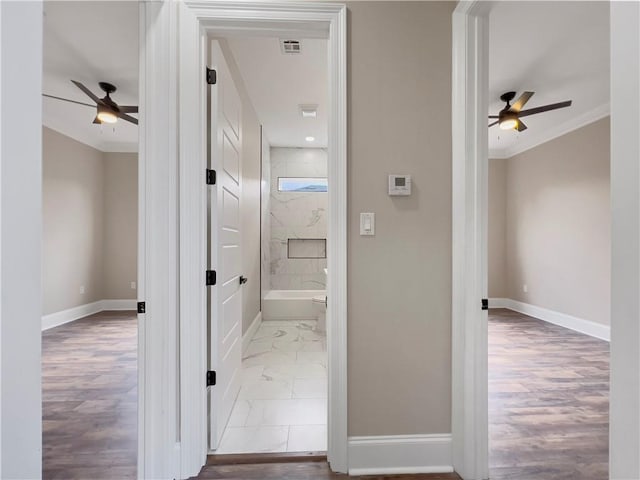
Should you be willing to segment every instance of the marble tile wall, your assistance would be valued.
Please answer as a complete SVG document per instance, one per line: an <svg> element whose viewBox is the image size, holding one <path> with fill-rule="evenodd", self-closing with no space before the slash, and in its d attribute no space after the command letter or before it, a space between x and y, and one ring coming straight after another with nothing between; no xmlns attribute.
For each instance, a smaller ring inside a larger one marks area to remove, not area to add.
<svg viewBox="0 0 640 480"><path fill-rule="evenodd" d="M302 259L287 259L287 247L288 239L303 239L307 238L325 239L327 230L327 212L328 196L326 192L278 192L278 177L327 177L327 153L325 149L285 148L272 147L270 153L271 180L270 205L270 225L271 229L270 244L270 288L279 290L324 289L326 281L323 269L327 266L326 258Z"/></svg>

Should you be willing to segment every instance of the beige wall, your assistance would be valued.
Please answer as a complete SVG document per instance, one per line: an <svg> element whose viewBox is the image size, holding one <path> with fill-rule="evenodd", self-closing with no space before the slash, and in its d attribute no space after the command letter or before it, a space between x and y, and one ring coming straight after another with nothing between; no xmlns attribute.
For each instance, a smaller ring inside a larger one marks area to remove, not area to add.
<svg viewBox="0 0 640 480"><path fill-rule="evenodd" d="M43 131L43 274L43 316L103 299L136 299L136 291L130 288L130 282L137 279L137 154L103 153L45 127ZM79 293L82 285L86 293Z"/></svg>
<svg viewBox="0 0 640 480"><path fill-rule="evenodd" d="M242 182L240 207L241 223L242 275L248 278L248 282L243 286L242 297L242 329L243 333L247 330L260 311L261 297L260 283L261 279L260 268L260 257L261 247L260 242L261 220L260 214L261 188L261 127L234 58L225 40L220 40L220 45L241 98L242 104L242 123L241 140L242 144L241 161L241 168Z"/></svg>
<svg viewBox="0 0 640 480"><path fill-rule="evenodd" d="M43 315L103 299L103 284L104 198L104 164L101 152L47 128L43 129ZM82 285L85 289L85 294L79 293Z"/></svg>
<svg viewBox="0 0 640 480"><path fill-rule="evenodd" d="M348 362L349 435L425 434L450 432L451 374L451 20L455 2L349 2L348 77L348 149ZM390 173L411 173L413 193L410 197L388 197L387 178ZM376 236L364 237L359 236L359 212L376 212Z"/></svg>
<svg viewBox="0 0 640 480"><path fill-rule="evenodd" d="M103 253L104 263L103 299L137 299L137 291L131 288L131 282L137 282L137 269L138 187L138 165L136 153L104 153L105 206L104 231L105 241Z"/></svg>
<svg viewBox="0 0 640 480"><path fill-rule="evenodd" d="M506 185L507 159L489 159L488 195L488 297L493 298L507 298L506 241Z"/></svg>
<svg viewBox="0 0 640 480"><path fill-rule="evenodd" d="M584 319L608 325L610 320L611 219L610 206L610 118L605 118L506 160L506 220L505 229L506 251L506 297ZM490 210L490 218L501 213ZM498 287L490 285L490 291L495 291ZM522 290L526 283L528 294ZM496 164L491 160L491 169Z"/></svg>

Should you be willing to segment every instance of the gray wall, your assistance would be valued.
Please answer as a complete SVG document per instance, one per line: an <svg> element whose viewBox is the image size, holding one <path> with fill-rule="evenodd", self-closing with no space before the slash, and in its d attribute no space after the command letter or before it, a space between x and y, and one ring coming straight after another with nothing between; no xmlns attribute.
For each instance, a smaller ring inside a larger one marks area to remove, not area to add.
<svg viewBox="0 0 640 480"><path fill-rule="evenodd" d="M130 288L130 282L137 280L137 154L103 153L45 127L43 131L43 240L42 244L43 314L49 314L104 299L136 299L136 291ZM82 285L86 293L79 293Z"/></svg>
<svg viewBox="0 0 640 480"><path fill-rule="evenodd" d="M136 153L104 153L105 206L104 225L104 232L105 240L103 254L104 271L103 282L104 289L103 294L103 299L129 299L136 298L136 290L131 288L131 282L137 282L138 214L138 165Z"/></svg>
<svg viewBox="0 0 640 480"><path fill-rule="evenodd" d="M507 159L489 159L488 191L488 287L488 294L490 298L506 298L508 294L507 286L506 225L506 185Z"/></svg>
<svg viewBox="0 0 640 480"><path fill-rule="evenodd" d="M289 239L327 239L327 214L328 192L278 192L278 177L327 177L327 153L325 149L311 148L271 148L270 155L271 184L270 207L271 236L270 249L270 286L276 290L322 290L326 288L326 277L324 270L327 266L327 258L288 258ZM291 252L291 256L316 257L326 257L326 244L318 241L305 251ZM295 244L290 247L295 251Z"/></svg>
<svg viewBox="0 0 640 480"><path fill-rule="evenodd" d="M490 189L490 225L496 223L499 216L506 214L504 222L506 289L491 283L496 278L490 275L489 294L505 297L607 325L610 323L611 253L610 170L610 121L607 117L503 161L504 172L500 173L500 161L492 160L490 164L490 180L504 179L505 188ZM490 244L490 272L499 270L498 255L491 255L499 246ZM499 241L498 231L492 233L493 241ZM528 288L528 294L523 291L524 283ZM503 199L496 198L502 193ZM501 212L506 204L506 212Z"/></svg>
<svg viewBox="0 0 640 480"><path fill-rule="evenodd" d="M270 272L271 257L270 253L271 231L271 221L270 217L271 207L271 171L270 148L268 140L263 130L262 135L262 185L261 190L262 194L261 217L261 233L262 237L261 242L261 298L264 298L267 292L271 289Z"/></svg>
<svg viewBox="0 0 640 480"><path fill-rule="evenodd" d="M103 264L105 199L104 188L104 166L103 153L47 128L43 129L43 315L56 312L103 299ZM79 293L82 285L85 289L85 294Z"/></svg>
<svg viewBox="0 0 640 480"><path fill-rule="evenodd" d="M348 369L349 435L383 435L445 433L451 430L451 14L457 2L349 2L348 92ZM387 193L388 174L405 173L412 175L414 193L409 197L389 197ZM359 236L359 212L376 212L376 236L366 237Z"/></svg>

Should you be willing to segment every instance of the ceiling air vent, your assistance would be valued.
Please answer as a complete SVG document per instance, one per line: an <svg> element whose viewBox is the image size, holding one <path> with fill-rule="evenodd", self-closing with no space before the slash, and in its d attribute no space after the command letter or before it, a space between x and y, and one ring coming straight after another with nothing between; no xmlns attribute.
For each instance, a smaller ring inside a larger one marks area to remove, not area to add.
<svg viewBox="0 0 640 480"><path fill-rule="evenodd" d="M298 40L285 39L281 39L280 41L282 53L285 54L297 54L301 53L301 42Z"/></svg>

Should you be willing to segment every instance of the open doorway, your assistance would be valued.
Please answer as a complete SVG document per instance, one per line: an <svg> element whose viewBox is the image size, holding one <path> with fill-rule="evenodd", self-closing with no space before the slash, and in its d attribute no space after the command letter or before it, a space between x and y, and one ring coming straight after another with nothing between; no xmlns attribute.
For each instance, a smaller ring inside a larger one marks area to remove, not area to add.
<svg viewBox="0 0 640 480"><path fill-rule="evenodd" d="M44 2L43 97L43 192L42 277L43 299L42 326L42 375L43 477L48 478L104 478L105 474L115 478L136 478L138 403L138 331L136 310L138 275L138 49L138 4L130 2ZM113 25L117 25L118 36L113 36Z"/></svg>
<svg viewBox="0 0 640 480"><path fill-rule="evenodd" d="M517 91L510 101L527 125L503 130L500 124L489 127L488 212L488 283L489 461L490 477L495 479L527 477L595 479L607 477L609 449L609 329L611 306L611 250L609 76L609 4L605 2L537 3L496 2L490 13L489 81L489 115L495 115L506 106L498 97L510 91ZM517 23L519 43L509 42ZM526 90L536 95L525 94L523 103L517 101ZM559 107L539 112L547 104ZM571 100L571 106L556 105Z"/></svg>
<svg viewBox="0 0 640 480"><path fill-rule="evenodd" d="M211 168L216 169L216 184L210 191L212 212L222 209L218 217L227 219L218 224L213 216L210 226L211 247L210 268L232 268L215 274L220 280L211 292L210 307L212 312L210 334L210 369L216 371L216 385L211 392L210 450L218 454L304 452L324 452L327 448L327 365L326 306L328 181L327 176L328 41L322 38L233 36L211 40L211 65L216 71L216 83L211 92ZM238 154L241 167L237 172L226 163ZM236 272L234 264L231 244L240 249ZM239 194L238 215L229 205L235 204L236 190ZM232 113L236 101L231 89L236 90L239 116ZM222 138L227 150L216 147L216 138ZM240 118L239 127L234 128L234 118ZM239 241L235 242L236 230L240 230ZM219 104L225 112L216 111Z"/></svg>

